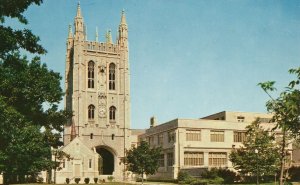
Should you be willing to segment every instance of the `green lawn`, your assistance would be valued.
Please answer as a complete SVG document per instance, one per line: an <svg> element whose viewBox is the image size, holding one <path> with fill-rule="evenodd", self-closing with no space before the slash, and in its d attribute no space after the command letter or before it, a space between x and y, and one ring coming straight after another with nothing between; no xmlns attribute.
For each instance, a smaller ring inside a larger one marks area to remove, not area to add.
<svg viewBox="0 0 300 185"><path fill-rule="evenodd" d="M116 182L106 182L106 183L90 184L88 185L135 185L130 183ZM156 182L144 182L144 184L148 184L149 185L154 184L156 185L161 184L168 185L172 185L172 183ZM273 183L260 183L260 185L275 185L274 181ZM54 185L52 184L39 184L35 183L37 184L25 184L28 185ZM255 183L253 184L231 184L234 185L256 185ZM300 182L293 182L293 185L300 185ZM59 185L67 185L65 184L56 184ZM134 184L141 184L141 182L137 183ZM276 182L276 185L280 184L277 182ZM69 185L73 185L75 184L71 184ZM23 183L22 185L24 185Z"/></svg>

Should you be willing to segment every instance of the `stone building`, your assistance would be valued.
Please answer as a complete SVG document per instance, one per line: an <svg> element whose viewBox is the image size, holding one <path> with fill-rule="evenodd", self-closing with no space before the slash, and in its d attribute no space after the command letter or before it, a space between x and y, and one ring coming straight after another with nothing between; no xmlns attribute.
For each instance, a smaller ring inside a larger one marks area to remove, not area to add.
<svg viewBox="0 0 300 185"><path fill-rule="evenodd" d="M131 147L131 141L137 136L131 134L130 125L130 79L128 53L128 30L124 10L122 13L118 31L118 35L115 43L113 42L111 32L106 32L106 41L99 43L97 32L95 40L91 41L87 39L86 29L80 6L78 3L77 12L74 22L75 30L73 34L71 25L69 28L69 32L66 45L67 45L66 59L65 82L66 93L65 98L65 109L73 112L73 116L68 125L64 129L64 146L62 150L71 155L71 160L67 160L63 162L62 169L56 173L56 183L64 183L67 177L72 181L79 176L82 180L87 177L91 180L96 177L106 179L108 175L120 180L124 178L124 166L121 161L125 154L125 149Z"/></svg>
<svg viewBox="0 0 300 185"><path fill-rule="evenodd" d="M262 127L267 130L271 130L275 125L269 122L272 116L273 115L260 113L238 112L232 112L224 111L199 119L175 119L157 126L153 117L150 121L150 128L143 134L139 135L139 140L145 140L153 147L162 146L163 152L159 160L160 166L157 173L149 178L160 179L165 179L167 178L176 179L179 171L186 171L195 176L199 176L202 170L214 167L225 167L233 170L232 164L229 160L229 155L232 149L241 147L245 136L246 126L258 118L261 122ZM287 149L292 150L291 145Z"/></svg>
<svg viewBox="0 0 300 185"><path fill-rule="evenodd" d="M130 173L125 171L125 167L122 163L126 149L137 146L139 140L147 140L151 146L160 146L164 149L159 160L160 164L158 171L152 178L176 178L179 170L185 170L194 175L198 175L201 170L213 167L220 167L233 168L228 158L232 149L240 147L245 135L245 128L258 117L263 124L264 128L271 129L273 124L268 123L271 118L270 114L238 112L230 112L226 111L207 116L200 119L176 119L156 126L156 120L152 117L150 128L145 130L136 130L130 129L130 75L128 55L128 30L124 10L122 13L118 31L118 35L115 43L113 42L111 32L106 32L106 41L99 43L97 30L95 40L91 41L87 39L86 29L79 4L74 22L75 29L74 34L70 25L67 41L65 84L66 91L65 100L65 109L73 112L73 116L68 125L64 129L64 145L61 149L72 157L61 161L61 170L56 172L56 183L65 183L67 177L73 184L75 178L80 178L82 184L85 177L89 178L92 183L94 178L105 179L109 176L113 176L116 180L127 180L132 177Z"/></svg>

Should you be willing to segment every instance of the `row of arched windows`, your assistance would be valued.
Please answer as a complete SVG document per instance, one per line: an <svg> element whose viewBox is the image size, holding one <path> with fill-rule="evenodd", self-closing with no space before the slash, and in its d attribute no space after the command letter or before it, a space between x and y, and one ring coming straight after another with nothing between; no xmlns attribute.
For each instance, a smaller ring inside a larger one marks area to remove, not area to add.
<svg viewBox="0 0 300 185"><path fill-rule="evenodd" d="M114 63L110 63L109 68L109 90L115 90L116 70L116 65ZM88 66L88 88L94 88L94 75L95 65L93 61L89 61Z"/></svg>
<svg viewBox="0 0 300 185"><path fill-rule="evenodd" d="M90 120L94 120L95 116L95 106L91 104L91 105L88 106L88 119ZM111 121L115 121L116 119L116 108L115 106L111 106L109 109L109 120Z"/></svg>

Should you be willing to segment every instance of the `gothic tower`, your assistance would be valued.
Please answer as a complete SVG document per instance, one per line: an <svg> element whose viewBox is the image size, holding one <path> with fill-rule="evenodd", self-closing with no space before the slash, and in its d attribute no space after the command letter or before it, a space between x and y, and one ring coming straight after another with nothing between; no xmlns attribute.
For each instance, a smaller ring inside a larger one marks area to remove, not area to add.
<svg viewBox="0 0 300 185"><path fill-rule="evenodd" d="M129 137L130 133L130 88L128 52L128 30L124 11L122 11L121 20L118 31L118 35L115 44L112 40L111 31L105 32L106 40L102 42L98 42L98 30L96 30L96 36L94 41L88 40L80 5L78 3L77 12L74 22L74 26L75 30L73 35L72 26L69 26L69 32L67 40L65 83L66 92L65 99L65 109L73 112L73 116L68 125L64 130L64 145L67 145L76 137L80 138L89 148L94 149L102 157L103 161L101 169L99 167L99 174L112 175L121 177L123 172L124 167L121 162L121 158L125 156L125 149L130 147Z"/></svg>

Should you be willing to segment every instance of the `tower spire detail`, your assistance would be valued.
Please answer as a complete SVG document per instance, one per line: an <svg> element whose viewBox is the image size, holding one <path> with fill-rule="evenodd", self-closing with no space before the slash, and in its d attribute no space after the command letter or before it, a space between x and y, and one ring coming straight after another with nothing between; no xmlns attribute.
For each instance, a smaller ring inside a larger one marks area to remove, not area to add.
<svg viewBox="0 0 300 185"><path fill-rule="evenodd" d="M74 22L75 30L75 36L74 36L76 40L80 40L84 41L86 39L86 35L85 35L86 33L83 19L81 10L80 6L80 2L79 4L78 2L77 11Z"/></svg>
<svg viewBox="0 0 300 185"><path fill-rule="evenodd" d="M81 13L80 2L78 2L77 7L77 12L76 17L82 17Z"/></svg>
<svg viewBox="0 0 300 185"><path fill-rule="evenodd" d="M112 44L112 39L111 30L108 30L106 33L106 43L108 43Z"/></svg>
<svg viewBox="0 0 300 185"><path fill-rule="evenodd" d="M76 131L75 124L73 118L72 119L71 132L71 136L70 140L72 141L77 135L76 136Z"/></svg>
<svg viewBox="0 0 300 185"><path fill-rule="evenodd" d="M95 40L97 43L98 41L98 27L96 27Z"/></svg>
<svg viewBox="0 0 300 185"><path fill-rule="evenodd" d="M69 25L68 38L73 38L72 25L70 23Z"/></svg>
<svg viewBox="0 0 300 185"><path fill-rule="evenodd" d="M123 8L121 16L121 21L119 26L119 30L118 43L121 47L125 47L125 49L128 45L128 30L126 21L125 12Z"/></svg>
<svg viewBox="0 0 300 185"><path fill-rule="evenodd" d="M125 24L123 25L127 25L126 20L125 11L123 8L122 12L121 21L120 25Z"/></svg>

